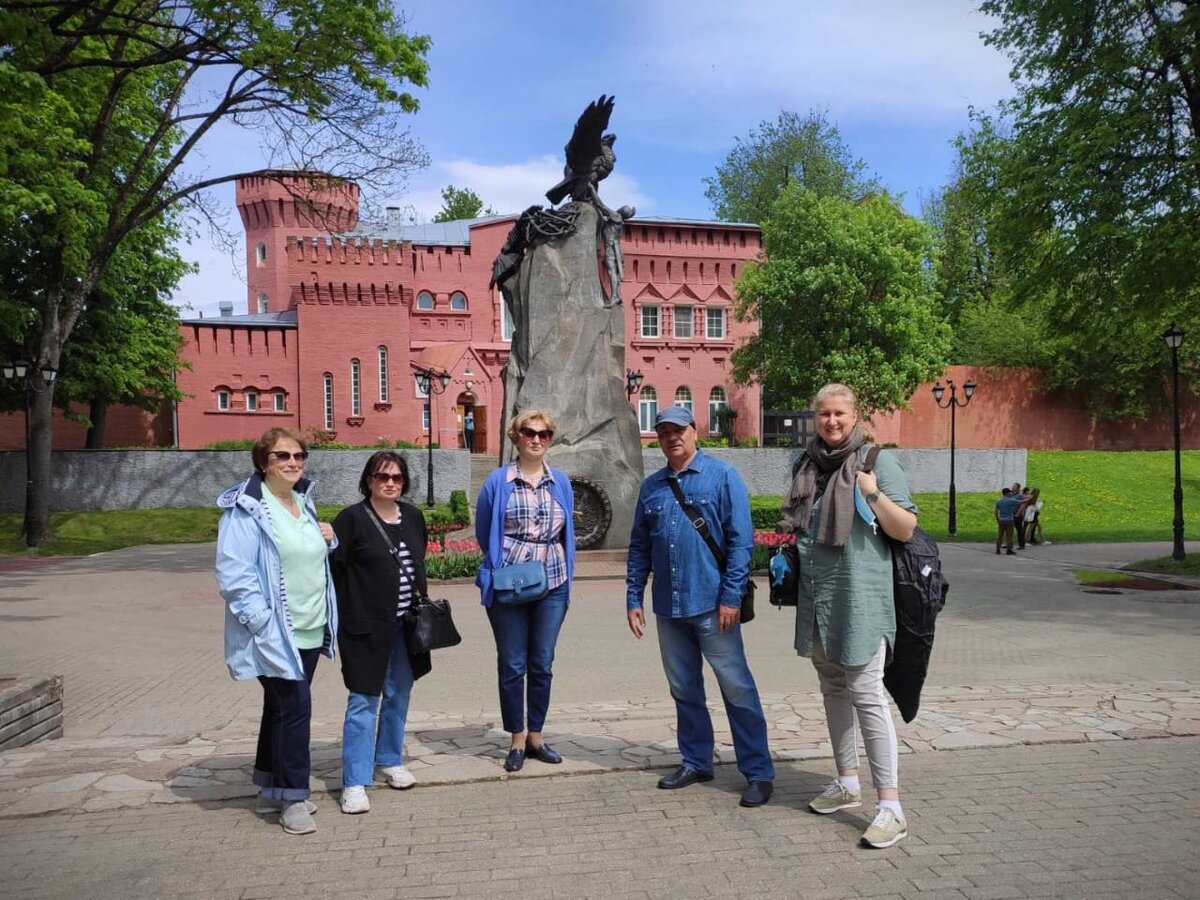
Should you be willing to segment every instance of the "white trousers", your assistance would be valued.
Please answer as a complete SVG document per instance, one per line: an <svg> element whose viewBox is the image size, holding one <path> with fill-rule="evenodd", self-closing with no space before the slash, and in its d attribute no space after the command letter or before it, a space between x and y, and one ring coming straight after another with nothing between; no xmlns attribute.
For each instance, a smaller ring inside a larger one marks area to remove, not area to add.
<svg viewBox="0 0 1200 900"><path fill-rule="evenodd" d="M861 728L875 789L898 788L898 760L897 737L883 681L887 647L886 639L882 640L878 651L867 665L859 667L844 666L827 658L815 628L812 661L818 675L836 764L840 771L859 769L858 733Z"/></svg>

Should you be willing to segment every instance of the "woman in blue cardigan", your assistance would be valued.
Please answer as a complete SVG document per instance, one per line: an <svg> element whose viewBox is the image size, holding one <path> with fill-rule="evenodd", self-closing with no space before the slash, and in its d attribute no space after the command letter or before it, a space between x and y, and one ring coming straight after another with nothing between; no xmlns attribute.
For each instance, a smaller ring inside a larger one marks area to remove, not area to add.
<svg viewBox="0 0 1200 900"><path fill-rule="evenodd" d="M517 459L489 474L480 492L475 513L476 535L483 557L476 581L496 639L500 704L504 729L511 734L511 746L503 767L511 773L521 769L527 756L552 764L561 763L562 757L541 739L549 702L555 645L567 611L575 552L573 491L567 474L548 466L544 459L554 434L555 422L545 410L531 410L518 414L509 425L508 436L517 449ZM545 564L549 591L541 600L519 605L496 603L493 587L493 573L504 566L538 559Z"/></svg>

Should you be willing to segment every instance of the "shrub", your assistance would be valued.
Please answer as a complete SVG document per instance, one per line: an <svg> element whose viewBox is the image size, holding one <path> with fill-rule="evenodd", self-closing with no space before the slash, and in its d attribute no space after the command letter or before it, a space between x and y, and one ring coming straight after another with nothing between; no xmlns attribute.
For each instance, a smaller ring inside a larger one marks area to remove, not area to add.
<svg viewBox="0 0 1200 900"><path fill-rule="evenodd" d="M226 440L222 440L203 445L203 449L210 450L230 451L243 450L251 450L256 443L256 439L230 439Z"/></svg>
<svg viewBox="0 0 1200 900"><path fill-rule="evenodd" d="M470 522L470 508L468 502L466 490L456 489L451 491L450 502L450 512L457 523L466 524Z"/></svg>
<svg viewBox="0 0 1200 900"><path fill-rule="evenodd" d="M756 530L773 531L781 517L780 510L783 498L776 496L751 496L751 513L753 526Z"/></svg>

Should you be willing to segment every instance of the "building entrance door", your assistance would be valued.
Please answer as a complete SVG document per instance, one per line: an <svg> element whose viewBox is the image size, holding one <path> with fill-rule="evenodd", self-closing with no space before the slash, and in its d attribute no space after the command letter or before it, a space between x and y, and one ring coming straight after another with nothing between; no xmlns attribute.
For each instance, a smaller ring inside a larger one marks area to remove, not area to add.
<svg viewBox="0 0 1200 900"><path fill-rule="evenodd" d="M460 431L460 446L472 453L476 452L476 448L480 442L480 413L485 413L485 409L475 405L477 398L471 391L461 393L456 401L458 422ZM486 448L486 433L484 429L484 445Z"/></svg>

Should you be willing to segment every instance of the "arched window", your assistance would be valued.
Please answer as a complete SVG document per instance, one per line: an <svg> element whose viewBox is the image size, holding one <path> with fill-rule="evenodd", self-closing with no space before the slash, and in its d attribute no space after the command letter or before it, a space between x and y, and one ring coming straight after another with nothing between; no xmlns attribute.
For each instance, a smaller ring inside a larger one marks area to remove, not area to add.
<svg viewBox="0 0 1200 900"><path fill-rule="evenodd" d="M712 387L710 394L708 406L709 418L709 434L719 434L720 428L718 411L728 406L727 394L724 388L720 386Z"/></svg>
<svg viewBox="0 0 1200 900"><path fill-rule="evenodd" d="M641 432L650 432L654 430L654 422L658 413L658 401L656 389L649 386L643 386L639 395L639 424Z"/></svg>
<svg viewBox="0 0 1200 900"><path fill-rule="evenodd" d="M433 295L427 291L422 291L417 294L416 303L417 309L426 310L431 310L435 308L435 303Z"/></svg>
<svg viewBox="0 0 1200 900"><path fill-rule="evenodd" d="M351 416L361 416L361 365L359 359L351 359L350 364L351 408Z"/></svg>
<svg viewBox="0 0 1200 900"><path fill-rule="evenodd" d="M324 428L331 431L334 427L334 410L333 387L333 377L331 373L326 372L323 376L324 414Z"/></svg>
<svg viewBox="0 0 1200 900"><path fill-rule="evenodd" d="M674 404L680 406L687 408L689 411L693 410L693 397L689 387L685 386L681 386L676 389L674 400Z"/></svg>
<svg viewBox="0 0 1200 900"><path fill-rule="evenodd" d="M258 400L259 396L257 390L247 390L244 392L245 406L247 412L256 412L258 409Z"/></svg>
<svg viewBox="0 0 1200 900"><path fill-rule="evenodd" d="M229 390L224 388L216 390L216 399L218 411L229 411L231 404L231 394Z"/></svg>
<svg viewBox="0 0 1200 900"><path fill-rule="evenodd" d="M384 403L389 402L389 390L388 351L386 346L381 345L377 348L378 354L378 390L379 402Z"/></svg>
<svg viewBox="0 0 1200 900"><path fill-rule="evenodd" d="M267 293L260 291L257 295L257 313L267 313L269 309L268 297Z"/></svg>
<svg viewBox="0 0 1200 900"><path fill-rule="evenodd" d="M450 301L450 308L453 310L468 310L468 303L466 295L462 291L457 291L451 294Z"/></svg>
<svg viewBox="0 0 1200 900"><path fill-rule="evenodd" d="M255 252L256 265L260 266L264 265L267 259L267 248L265 243L260 242L256 245Z"/></svg>

